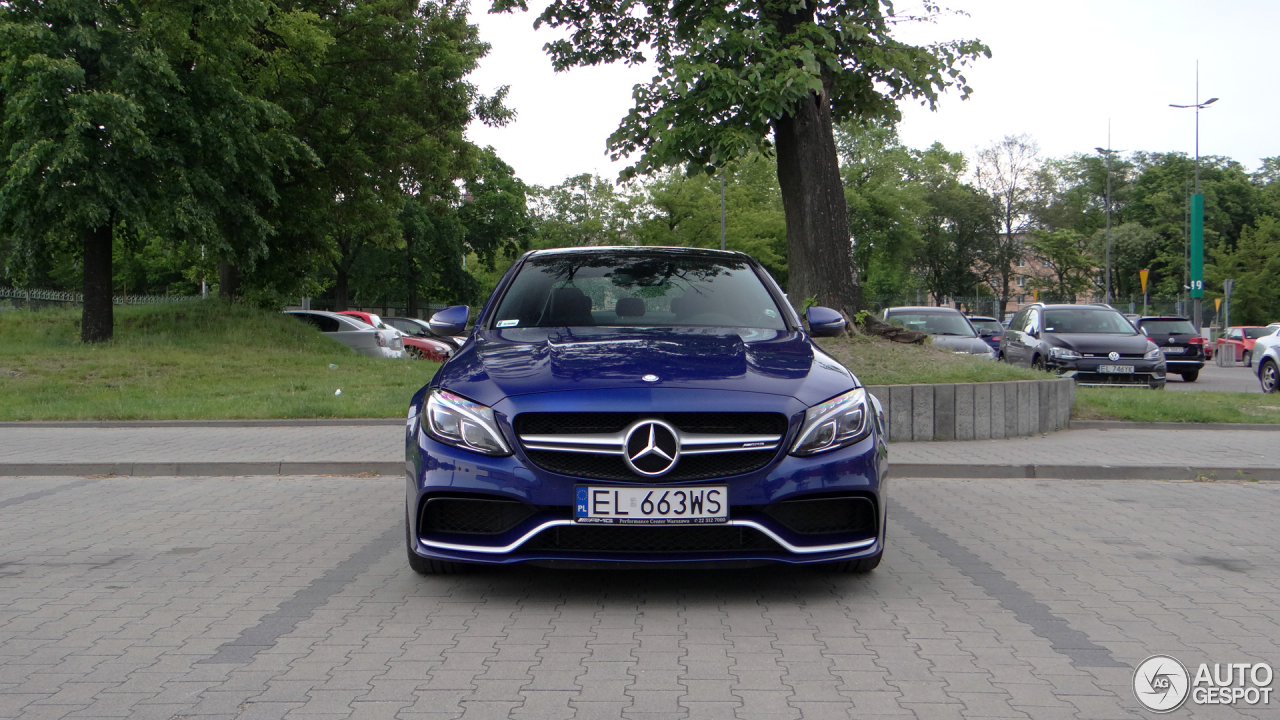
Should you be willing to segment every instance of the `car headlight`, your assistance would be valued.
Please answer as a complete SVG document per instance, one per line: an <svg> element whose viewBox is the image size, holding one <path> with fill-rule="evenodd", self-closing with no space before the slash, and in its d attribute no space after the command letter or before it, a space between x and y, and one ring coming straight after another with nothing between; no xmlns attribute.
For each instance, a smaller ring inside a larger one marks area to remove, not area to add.
<svg viewBox="0 0 1280 720"><path fill-rule="evenodd" d="M1052 359L1066 360L1081 359L1082 355L1078 352L1065 348L1053 347L1050 352Z"/></svg>
<svg viewBox="0 0 1280 720"><path fill-rule="evenodd" d="M1144 360L1158 360L1162 358L1162 352L1158 346L1150 345L1148 350L1144 356Z"/></svg>
<svg viewBox="0 0 1280 720"><path fill-rule="evenodd" d="M855 443L870 434L871 428L866 391L859 388L833 398L808 409L797 440L791 451L792 455L807 456L829 451Z"/></svg>
<svg viewBox="0 0 1280 720"><path fill-rule="evenodd" d="M498 428L492 409L440 389L435 389L431 393L427 403L426 416L423 427L433 439L466 450L492 456L510 455L511 451Z"/></svg>

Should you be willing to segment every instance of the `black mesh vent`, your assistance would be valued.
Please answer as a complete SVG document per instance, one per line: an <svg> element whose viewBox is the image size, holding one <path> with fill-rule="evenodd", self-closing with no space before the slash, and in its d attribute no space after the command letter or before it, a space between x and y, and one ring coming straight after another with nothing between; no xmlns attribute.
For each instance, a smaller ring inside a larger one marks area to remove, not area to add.
<svg viewBox="0 0 1280 720"><path fill-rule="evenodd" d="M584 525L580 526L562 526L547 529L522 546L522 550L618 553L685 553L743 551L779 551L780 547L765 535L753 529L730 526L603 526Z"/></svg>
<svg viewBox="0 0 1280 720"><path fill-rule="evenodd" d="M854 497L784 501L766 509L765 513L789 529L800 534L824 534L874 532L877 524L874 505L868 498Z"/></svg>
<svg viewBox="0 0 1280 720"><path fill-rule="evenodd" d="M536 434L560 434L620 432L632 423L641 419L657 419L666 421L683 432L697 433L744 434L765 434L784 435L788 427L785 416L777 413L728 412L724 413L692 413L523 413L516 416L513 425L517 435Z"/></svg>
<svg viewBox="0 0 1280 720"><path fill-rule="evenodd" d="M498 534L508 531L535 513L535 508L520 502L500 499L450 498L434 498L427 502L423 510L420 525L420 533Z"/></svg>
<svg viewBox="0 0 1280 720"><path fill-rule="evenodd" d="M729 477L754 471L764 467L773 459L779 450L765 450L697 455L682 455L673 471L656 478L647 478L633 473L625 464L621 456L552 451L525 451L530 460L543 469L560 474L574 477L641 482L675 482Z"/></svg>

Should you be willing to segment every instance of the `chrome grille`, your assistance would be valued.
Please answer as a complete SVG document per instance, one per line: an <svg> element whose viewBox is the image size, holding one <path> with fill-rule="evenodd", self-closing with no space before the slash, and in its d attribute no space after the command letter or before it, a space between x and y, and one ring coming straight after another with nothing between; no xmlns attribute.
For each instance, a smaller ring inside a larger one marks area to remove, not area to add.
<svg viewBox="0 0 1280 720"><path fill-rule="evenodd" d="M574 477L627 481L643 480L680 481L728 477L754 471L766 466L777 454L788 429L784 415L774 413L527 413L515 417L514 427L521 445L532 462L543 469ZM655 477L648 477L632 472L626 461L626 440L629 429L647 420L659 420L677 429L679 439L679 460L669 472Z"/></svg>

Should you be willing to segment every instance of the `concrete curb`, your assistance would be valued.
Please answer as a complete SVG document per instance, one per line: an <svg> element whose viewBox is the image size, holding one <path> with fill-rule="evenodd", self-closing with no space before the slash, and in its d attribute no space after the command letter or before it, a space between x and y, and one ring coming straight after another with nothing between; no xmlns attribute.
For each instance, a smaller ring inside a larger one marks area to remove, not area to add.
<svg viewBox="0 0 1280 720"><path fill-rule="evenodd" d="M7 427L16 428L140 428L163 427L290 427L403 425L406 421L401 418L361 418L327 419L201 420L151 420L129 421L6 421L0 422L0 430Z"/></svg>
<svg viewBox="0 0 1280 720"><path fill-rule="evenodd" d="M1072 420L1069 425L1069 429L1166 430L1233 430L1256 431L1280 431L1280 423L1203 423L1103 421L1084 421Z"/></svg>
<svg viewBox="0 0 1280 720"><path fill-rule="evenodd" d="M257 475L356 475L366 473L383 476L403 476L407 470L403 462L370 461L366 462L201 462L179 463L150 462L22 463L0 464L0 477L29 476L65 476L110 475L154 477L181 477L202 476L207 477Z"/></svg>
<svg viewBox="0 0 1280 720"><path fill-rule="evenodd" d="M1075 396L1075 381L1071 378L1048 378L1039 380L969 383L867 386L867 391L878 399L884 410L890 439L901 441L964 441L1035 435L1068 427Z"/></svg>
<svg viewBox="0 0 1280 720"><path fill-rule="evenodd" d="M1086 480L1239 480L1280 481L1280 468L1237 468L1178 466L1130 466L1029 464L1021 465L983 465L908 463L890 463L890 477L904 478L981 479L1053 479Z"/></svg>

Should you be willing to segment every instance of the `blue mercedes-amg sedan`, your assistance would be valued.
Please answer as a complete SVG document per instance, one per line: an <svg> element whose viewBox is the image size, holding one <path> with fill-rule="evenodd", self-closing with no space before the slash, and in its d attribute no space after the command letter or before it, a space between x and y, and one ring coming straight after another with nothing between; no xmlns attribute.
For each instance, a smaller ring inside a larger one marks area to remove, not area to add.
<svg viewBox="0 0 1280 720"><path fill-rule="evenodd" d="M409 563L419 573L449 573L473 564L527 563L555 567L743 567L773 563L824 564L846 572L867 572L878 565L884 548L887 454L883 414L852 373L812 343L811 337L840 333L846 320L834 310L807 308L808 330L765 268L745 254L686 248L604 247L533 251L518 259L502 278L461 348L411 400L407 425L406 537ZM432 330L445 335L467 334L468 308L443 309L431 319Z"/></svg>

